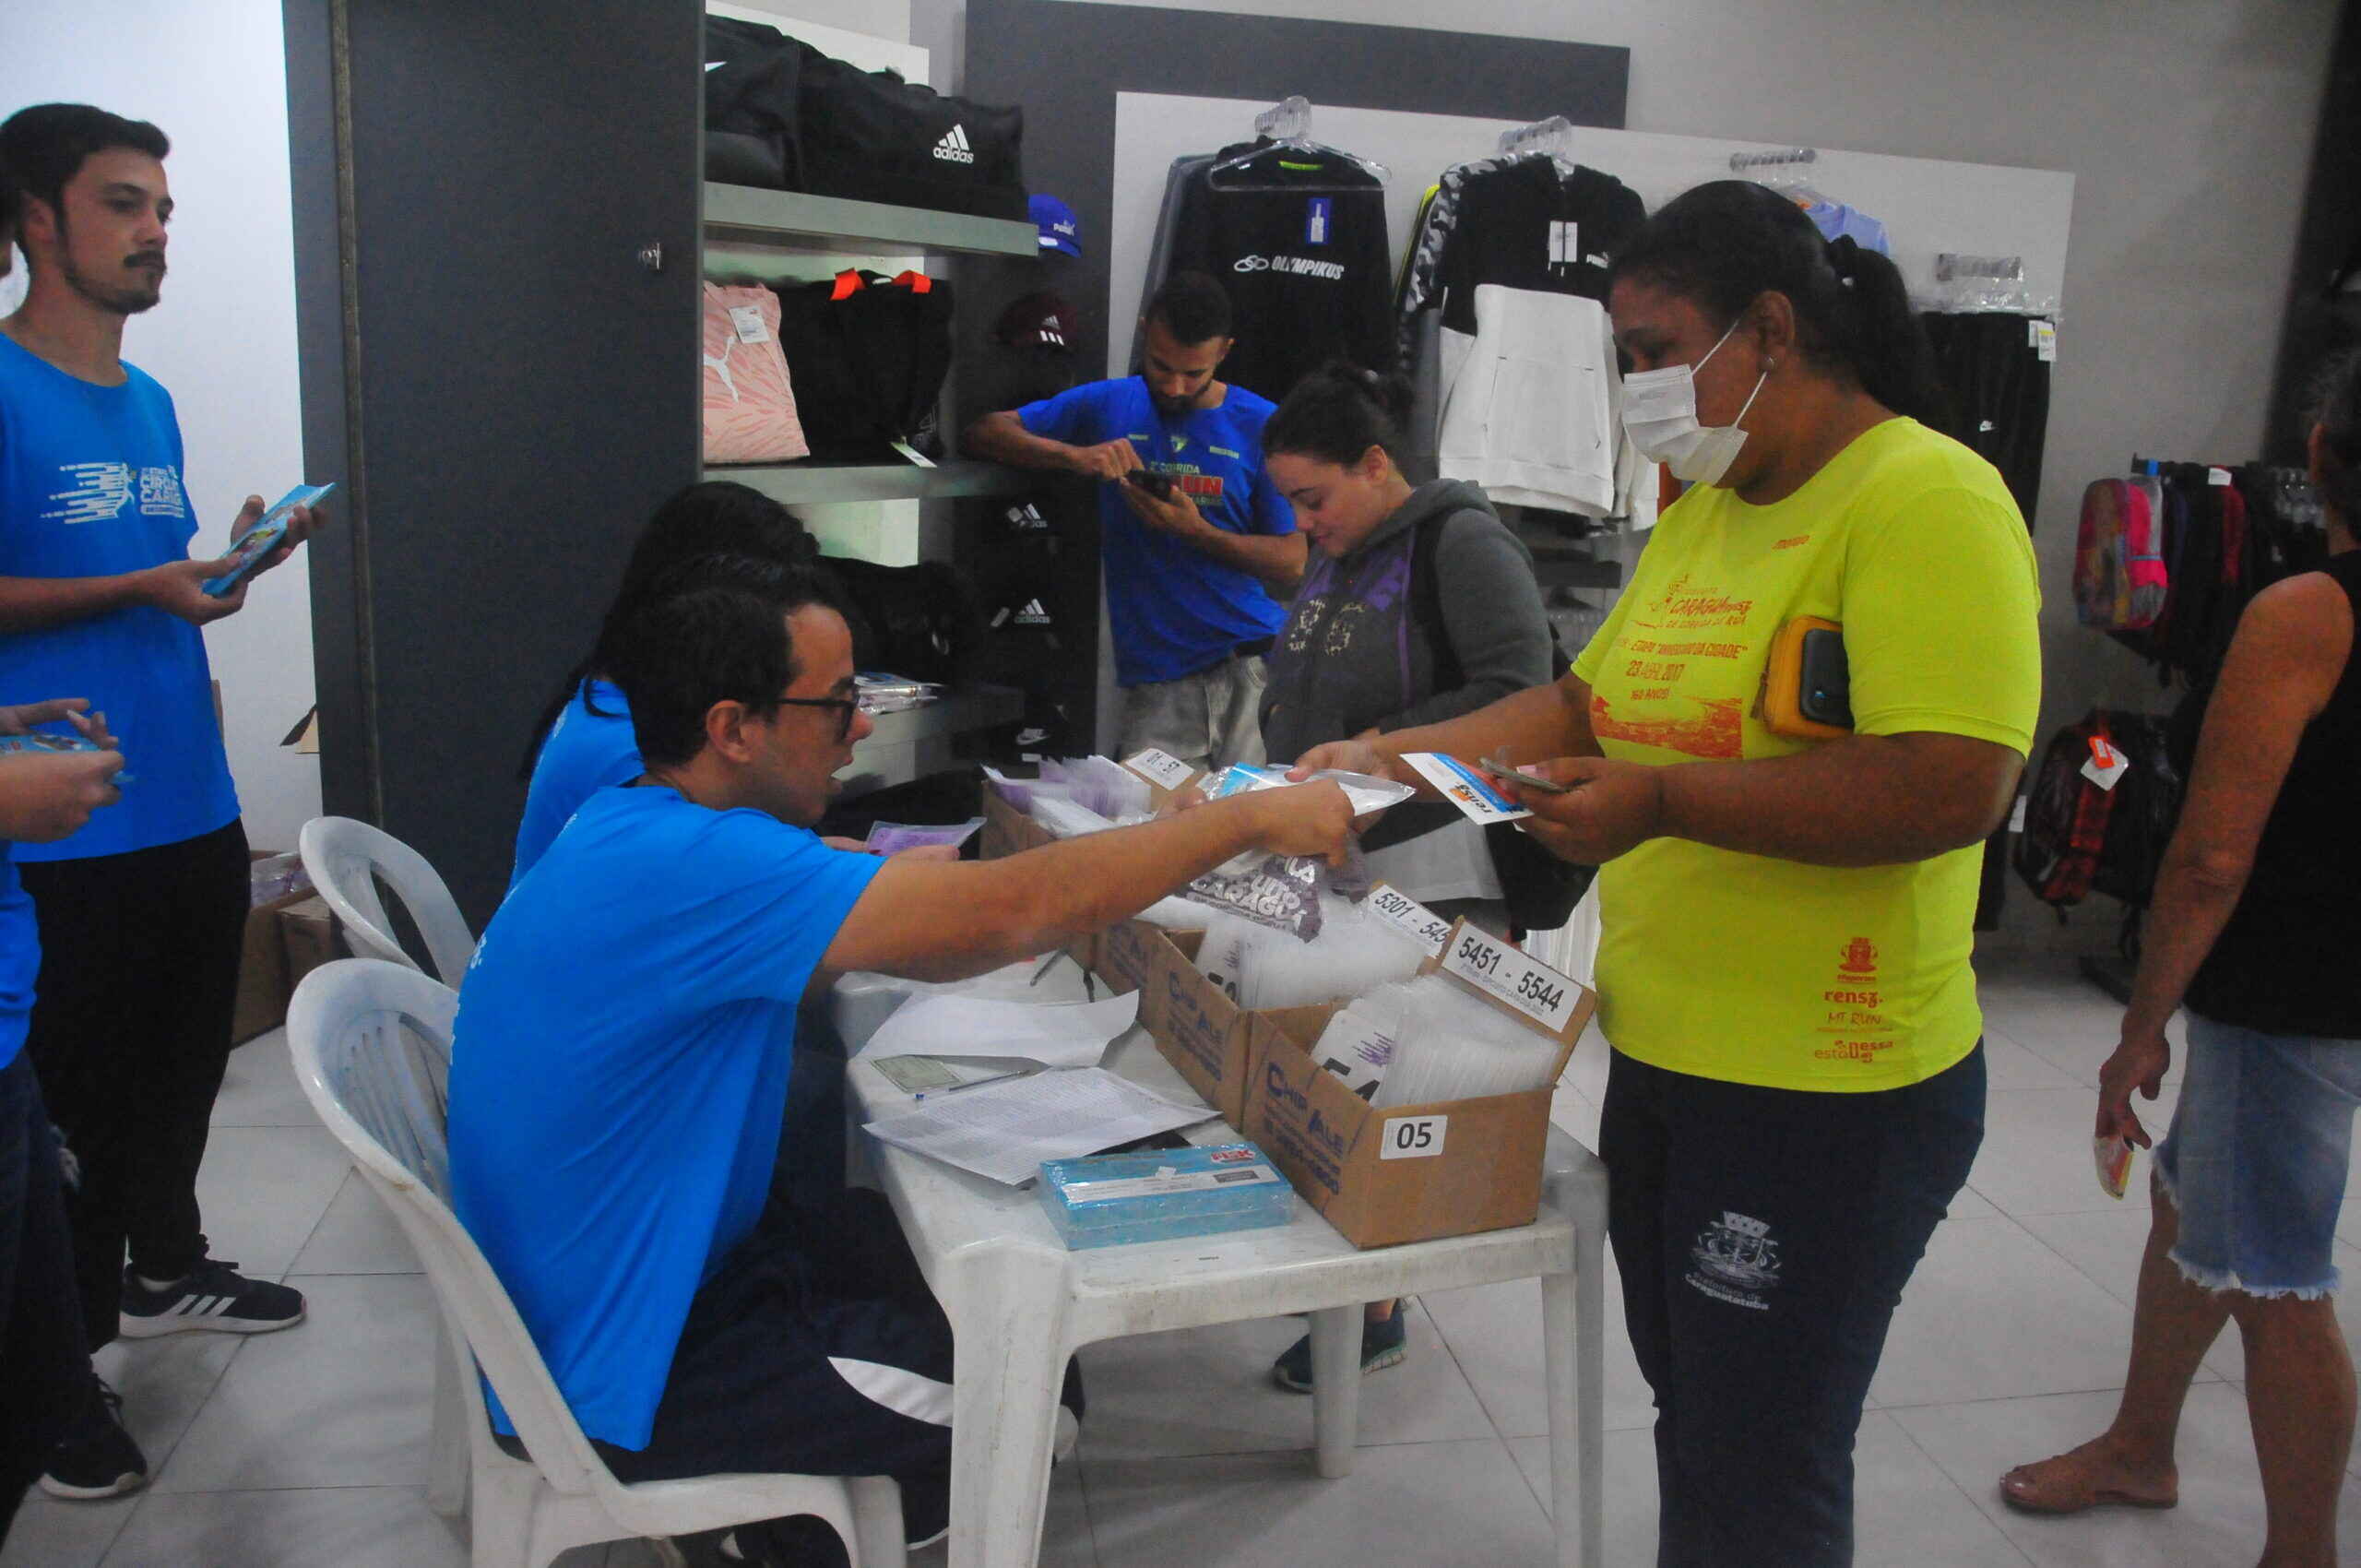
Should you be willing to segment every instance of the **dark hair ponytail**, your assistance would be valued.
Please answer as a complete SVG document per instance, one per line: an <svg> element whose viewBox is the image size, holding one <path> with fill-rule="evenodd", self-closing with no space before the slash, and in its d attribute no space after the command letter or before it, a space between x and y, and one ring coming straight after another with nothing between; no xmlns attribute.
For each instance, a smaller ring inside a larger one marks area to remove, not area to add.
<svg viewBox="0 0 2361 1568"><path fill-rule="evenodd" d="M1397 457L1412 407L1412 387L1406 378L1368 370L1343 359L1332 359L1297 382L1265 424L1262 440L1264 454L1293 453L1347 467L1357 464L1372 445Z"/></svg>
<svg viewBox="0 0 2361 1568"><path fill-rule="evenodd" d="M1898 268L1886 256L1861 248L1848 236L1829 243L1791 199L1751 181L1728 180L1695 186L1655 212L1617 257L1613 277L1649 282L1692 301L1725 328L1766 291L1787 297L1796 312L1801 349L1809 362L1857 382L1867 395L1894 412L1948 431L1952 423L1950 401L1934 372L1932 354Z"/></svg>
<svg viewBox="0 0 2361 1568"><path fill-rule="evenodd" d="M709 481L686 486L661 504L639 534L606 619L615 624L650 596L659 580L683 561L719 553L751 557L787 565L808 564L818 557L818 546L793 513L769 496L735 481ZM541 713L518 766L517 780L528 784L546 737L576 693L604 669L597 649L573 666Z"/></svg>
<svg viewBox="0 0 2361 1568"><path fill-rule="evenodd" d="M2361 348L2348 350L2332 359L2318 376L2311 425L2320 428L2324 434L2319 487L2321 501L2335 513L2348 532L2361 536Z"/></svg>

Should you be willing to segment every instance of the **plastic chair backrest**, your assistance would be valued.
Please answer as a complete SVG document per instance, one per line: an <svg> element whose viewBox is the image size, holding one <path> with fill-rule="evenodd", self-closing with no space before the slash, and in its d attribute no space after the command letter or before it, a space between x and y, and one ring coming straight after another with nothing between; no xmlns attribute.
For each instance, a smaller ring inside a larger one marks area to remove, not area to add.
<svg viewBox="0 0 2361 1568"><path fill-rule="evenodd" d="M424 941L436 974L447 985L457 988L475 953L477 944L446 885L422 855L392 836L358 820L331 816L314 819L303 827L298 843L303 864L317 891L341 921L357 955L415 967L414 961L400 946L375 884L380 875L397 894Z"/></svg>
<svg viewBox="0 0 2361 1568"><path fill-rule="evenodd" d="M543 1476L561 1492L582 1494L618 1486L572 1416L505 1289L449 1207L446 1087L457 993L411 968L373 959L348 959L323 966L302 981L289 1007L288 1034L296 1074L314 1108L390 1208L419 1255L446 1314L455 1320ZM487 1418L476 1378L461 1376L469 1420L479 1430Z"/></svg>

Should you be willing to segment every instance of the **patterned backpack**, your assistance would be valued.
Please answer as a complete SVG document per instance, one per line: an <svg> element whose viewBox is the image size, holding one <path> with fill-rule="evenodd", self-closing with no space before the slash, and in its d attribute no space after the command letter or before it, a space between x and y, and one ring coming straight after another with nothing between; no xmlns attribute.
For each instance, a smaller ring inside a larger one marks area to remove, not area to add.
<svg viewBox="0 0 2361 1568"><path fill-rule="evenodd" d="M2073 578L2078 617L2084 625L2109 631L2139 630L2153 625L2166 604L2168 579L2164 559L2161 523L2147 489L2118 478L2095 481L2084 490Z"/></svg>
<svg viewBox="0 0 2361 1568"><path fill-rule="evenodd" d="M2028 792L2024 826L2015 849L2015 869L2037 898L2061 909L2080 902L2091 893L2106 844L2115 795L2082 775L2082 768L2093 756L2090 742L2095 737L2113 741L2106 715L2094 709L2081 721L2061 728L2046 749Z"/></svg>

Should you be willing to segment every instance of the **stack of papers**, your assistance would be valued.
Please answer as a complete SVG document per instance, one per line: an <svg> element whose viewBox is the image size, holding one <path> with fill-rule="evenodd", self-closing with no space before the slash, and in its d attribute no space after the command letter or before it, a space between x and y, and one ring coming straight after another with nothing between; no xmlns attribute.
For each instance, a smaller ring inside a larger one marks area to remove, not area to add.
<svg viewBox="0 0 2361 1568"><path fill-rule="evenodd" d="M1109 1044L1136 1022L1139 998L1136 992L1091 1003L1048 1004L951 992L915 995L894 1011L854 1056L858 1060L910 1056L1008 1060L1052 1068L1097 1067Z"/></svg>
<svg viewBox="0 0 2361 1568"><path fill-rule="evenodd" d="M1215 1118L1212 1109L1168 1100L1099 1067L1052 1070L929 1099L912 1109L866 1124L865 1130L881 1140L1012 1186L1034 1179L1043 1160L1076 1158Z"/></svg>

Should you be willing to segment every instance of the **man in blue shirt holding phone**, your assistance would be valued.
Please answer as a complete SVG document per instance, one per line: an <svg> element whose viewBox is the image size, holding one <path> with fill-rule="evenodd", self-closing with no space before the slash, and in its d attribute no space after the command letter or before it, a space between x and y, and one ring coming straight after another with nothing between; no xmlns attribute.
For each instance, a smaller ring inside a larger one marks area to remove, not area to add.
<svg viewBox="0 0 2361 1568"><path fill-rule="evenodd" d="M981 457L1025 467L1072 471L1100 481L1101 551L1109 622L1124 706L1118 755L1152 745L1201 767L1264 760L1258 725L1265 652L1285 621L1284 604L1300 581L1308 557L1290 506L1264 472L1260 434L1275 405L1216 376L1232 343L1230 304L1216 282L1204 274L1182 272L1170 278L1150 301L1140 324L1145 344L1142 374L1086 384L1047 399L981 418L967 431L966 447Z"/></svg>
<svg viewBox="0 0 2361 1568"><path fill-rule="evenodd" d="M208 1256L194 1185L228 1053L248 890L248 855L213 701L201 626L243 607L245 585L216 597L203 588L228 563L188 556L196 530L174 408L163 387L119 357L125 321L160 301L172 204L162 164L170 144L158 128L81 104L26 108L0 125L0 172L19 203L18 242L30 266L25 303L0 324L0 705L82 693L138 754L120 804L55 843L16 846L15 860L38 919L42 957L25 1050L82 1176L68 1206L87 1345L190 1330L255 1333L300 1322L302 1296ZM97 1388L42 1480L46 1491L67 1497L108 1497L141 1483L145 1466ZM252 496L231 530L233 540L262 516L261 498ZM267 564L282 558L314 525L306 512Z"/></svg>

